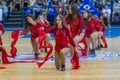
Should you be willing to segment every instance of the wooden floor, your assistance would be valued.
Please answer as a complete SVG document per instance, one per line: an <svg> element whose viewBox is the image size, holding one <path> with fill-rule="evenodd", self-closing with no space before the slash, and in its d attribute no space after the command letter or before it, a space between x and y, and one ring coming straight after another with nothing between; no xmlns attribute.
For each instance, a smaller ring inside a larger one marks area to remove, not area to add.
<svg viewBox="0 0 120 80"><path fill-rule="evenodd" d="M54 64L55 63L46 63L40 68L38 68L36 63L22 63L8 64L4 64L0 63L0 66L4 66L7 68L3 70L0 70L0 80L120 80L120 58L117 59L107 60L96 61L92 62L82 62L81 64L81 68L78 70L72 70L70 64L71 63L65 63L67 64L67 68L65 72L62 72L55 69ZM28 39L21 39L20 37L20 39L16 45L18 52L21 52L32 51L31 45L30 44L30 40ZM104 50L115 52L120 52L119 46L120 48L120 46L118 42L120 41L120 38L113 38L111 39L107 39L109 43L109 48ZM10 37L10 33L12 32L6 32L3 37L4 48L5 47L7 51L8 53L10 49L11 38Z"/></svg>

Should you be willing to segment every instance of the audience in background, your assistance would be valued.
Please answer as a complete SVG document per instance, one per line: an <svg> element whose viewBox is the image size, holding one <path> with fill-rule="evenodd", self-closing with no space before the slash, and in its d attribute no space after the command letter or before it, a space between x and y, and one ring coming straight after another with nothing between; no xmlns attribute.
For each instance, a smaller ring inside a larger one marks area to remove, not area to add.
<svg viewBox="0 0 120 80"><path fill-rule="evenodd" d="M111 9L107 7L109 6L107 5L106 4L105 8L102 9L102 14L101 19L105 20L104 19L107 21L106 25L107 23L109 27L110 25L110 21Z"/></svg>
<svg viewBox="0 0 120 80"><path fill-rule="evenodd" d="M112 20L112 22L117 21L119 21L120 15L120 3L116 1L115 0L113 7Z"/></svg>
<svg viewBox="0 0 120 80"><path fill-rule="evenodd" d="M38 8L38 6L42 8L37 9L39 12L39 10L44 13L48 13L46 12L49 11L50 8L49 8L48 4L52 6L57 6L56 10L57 14L62 14L63 16L67 14L65 13L69 5L75 3L79 6L78 7L82 6L84 0L0 0L1 5L0 6L1 7L5 6L4 7L5 10L4 11L5 16L7 16L9 11L10 14L11 13L16 10L19 11L23 10L22 9L22 7L27 7L31 6L35 7L37 6ZM113 12L110 11L111 7L111 0L90 0L93 6L94 6L99 10L100 16L101 17L106 17L106 13L106 9L109 13L107 16L110 20L110 15L112 15L112 22L116 21L117 19L119 22L120 16L120 10L119 12L120 6L120 0L114 0L113 11ZM104 12L105 14L104 16L103 14ZM110 23L110 21L107 22ZM7 7L6 5L7 2ZM107 7L108 9L105 8ZM34 10L36 11L36 9ZM106 5L108 6L105 6ZM9 10L8 9L9 7Z"/></svg>

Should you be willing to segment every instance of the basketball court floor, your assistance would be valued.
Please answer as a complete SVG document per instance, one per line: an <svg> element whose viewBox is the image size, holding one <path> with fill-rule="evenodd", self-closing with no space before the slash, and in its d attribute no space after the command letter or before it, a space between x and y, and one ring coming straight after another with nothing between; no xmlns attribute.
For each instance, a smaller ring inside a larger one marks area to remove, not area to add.
<svg viewBox="0 0 120 80"><path fill-rule="evenodd" d="M108 48L106 49L102 49L96 52L97 54L97 56L93 58L89 57L80 57L80 62L81 66L80 69L76 70L71 69L71 65L69 62L69 54L66 58L66 71L62 72L58 70L55 69L54 62L54 56L52 55L50 59L40 68L39 69L35 61L30 61L22 63L6 64L0 63L0 66L3 66L7 68L5 69L0 69L0 80L120 80L120 28L116 27L112 27L112 28L107 30L105 34L108 44ZM17 50L18 57L15 59L21 59L21 57L24 57L30 60L32 53L32 48L30 43L29 34L28 35L20 38L19 39L15 46L16 46ZM3 37L3 44L8 54L9 54L10 50L10 45L12 41L11 36L11 31L6 31ZM47 53L43 53L38 56L43 56ZM51 42L54 46L54 40L51 40ZM30 59L29 57L30 55Z"/></svg>

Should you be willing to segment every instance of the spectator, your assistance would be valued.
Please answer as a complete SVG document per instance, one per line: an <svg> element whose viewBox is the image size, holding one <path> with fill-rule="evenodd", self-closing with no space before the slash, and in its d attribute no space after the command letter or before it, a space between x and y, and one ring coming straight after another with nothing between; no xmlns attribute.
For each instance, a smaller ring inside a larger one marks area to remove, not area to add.
<svg viewBox="0 0 120 80"><path fill-rule="evenodd" d="M42 14L41 10L41 6L37 4L37 1L34 5L33 10L33 14L35 17L36 19L37 17L41 12Z"/></svg>
<svg viewBox="0 0 120 80"><path fill-rule="evenodd" d="M12 0L3 0L6 1L6 5L8 5L8 8L11 13L13 9L12 1L13 3L13 0Z"/></svg>
<svg viewBox="0 0 120 80"><path fill-rule="evenodd" d="M15 9L14 0L12 0L9 5L10 11L11 12Z"/></svg>
<svg viewBox="0 0 120 80"><path fill-rule="evenodd" d="M8 13L8 6L7 8L6 3L7 2L3 1L2 0L0 8L3 8L4 10L4 16L6 20Z"/></svg>
<svg viewBox="0 0 120 80"><path fill-rule="evenodd" d="M69 4L77 3L77 0L69 0Z"/></svg>
<svg viewBox="0 0 120 80"><path fill-rule="evenodd" d="M104 7L102 0L101 2L100 0L97 6L98 11L99 9L100 17L102 14L102 10Z"/></svg>
<svg viewBox="0 0 120 80"><path fill-rule="evenodd" d="M54 7L57 3L57 1L56 0L52 0L52 4Z"/></svg>
<svg viewBox="0 0 120 80"><path fill-rule="evenodd" d="M80 7L82 6L82 2L79 0L78 0L77 4L79 8Z"/></svg>
<svg viewBox="0 0 120 80"><path fill-rule="evenodd" d="M29 0L29 4L30 6L34 6L34 5L36 2L36 0Z"/></svg>
<svg viewBox="0 0 120 80"><path fill-rule="evenodd" d="M110 21L111 9L108 8L108 5L106 5L104 9L103 7L102 14L104 14L100 17L104 20L105 19L107 19L108 26L110 26Z"/></svg>
<svg viewBox="0 0 120 80"><path fill-rule="evenodd" d="M24 7L28 7L29 3L29 0L22 0L22 4Z"/></svg>
<svg viewBox="0 0 120 80"><path fill-rule="evenodd" d="M48 10L46 1L43 1L42 4L42 9L41 9L43 13L46 13L47 11Z"/></svg>
<svg viewBox="0 0 120 80"><path fill-rule="evenodd" d="M116 17L117 15L120 16L120 3L116 2L114 2L113 9L112 17L112 21L116 20L115 19L115 15ZM118 17L118 18L119 18L120 17Z"/></svg>
<svg viewBox="0 0 120 80"><path fill-rule="evenodd" d="M94 6L97 8L97 1L93 1L92 4Z"/></svg>
<svg viewBox="0 0 120 80"><path fill-rule="evenodd" d="M36 3L38 3L38 5L42 5L42 0L36 0Z"/></svg>
<svg viewBox="0 0 120 80"><path fill-rule="evenodd" d="M61 5L61 1L59 1L56 7L56 11L57 15L60 14L65 15L66 14L66 10L63 5L62 3Z"/></svg>
<svg viewBox="0 0 120 80"><path fill-rule="evenodd" d="M15 2L15 9L18 11L20 11L21 0L14 0Z"/></svg>

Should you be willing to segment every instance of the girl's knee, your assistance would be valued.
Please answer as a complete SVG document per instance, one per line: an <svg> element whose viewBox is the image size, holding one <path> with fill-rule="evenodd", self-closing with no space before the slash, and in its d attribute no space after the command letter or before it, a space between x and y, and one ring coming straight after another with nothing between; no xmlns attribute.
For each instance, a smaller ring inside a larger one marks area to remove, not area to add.
<svg viewBox="0 0 120 80"><path fill-rule="evenodd" d="M95 32L91 34L90 37L92 39L96 39L99 35L99 33L97 32Z"/></svg>

